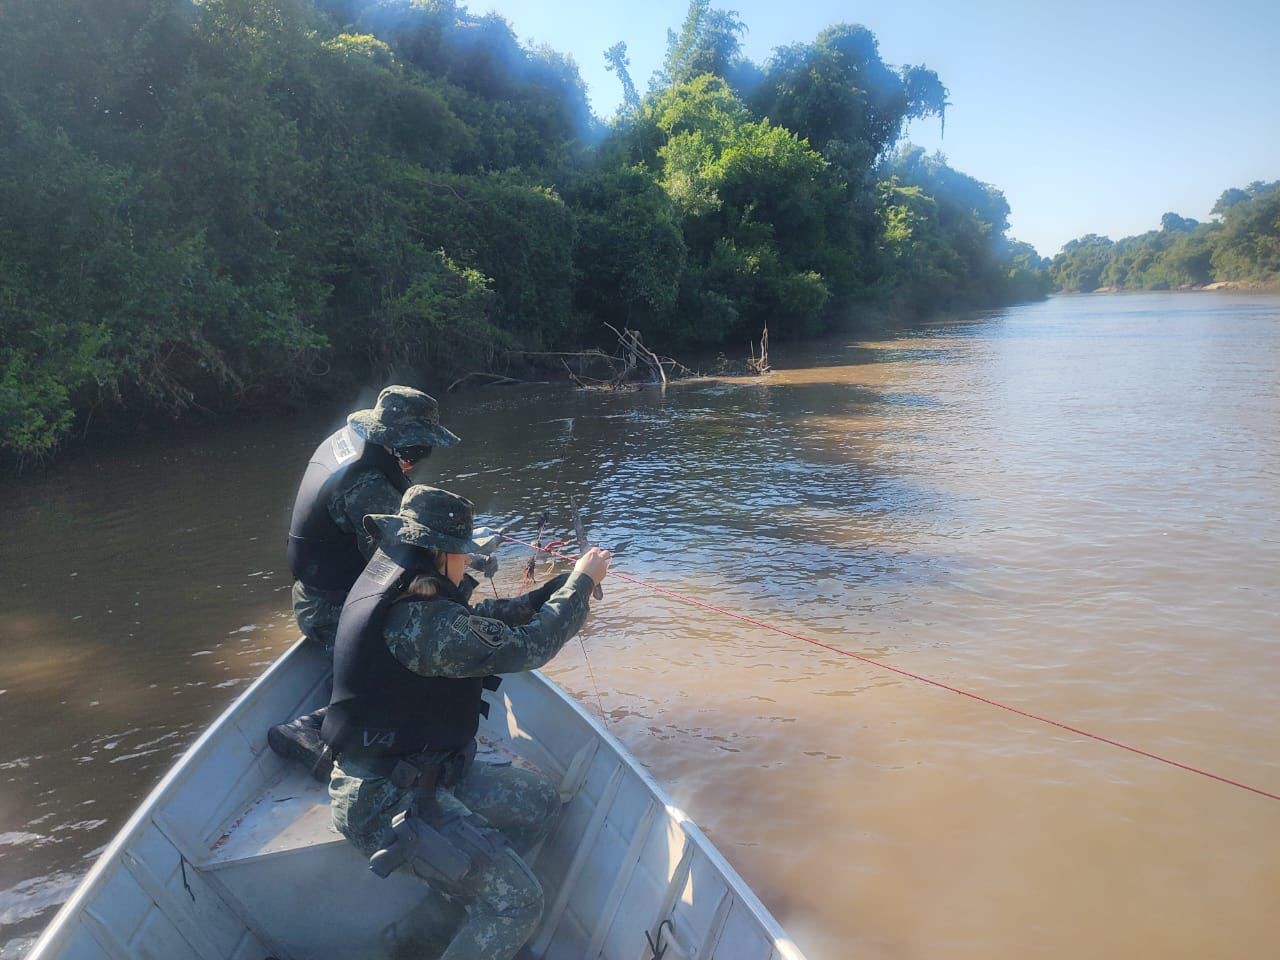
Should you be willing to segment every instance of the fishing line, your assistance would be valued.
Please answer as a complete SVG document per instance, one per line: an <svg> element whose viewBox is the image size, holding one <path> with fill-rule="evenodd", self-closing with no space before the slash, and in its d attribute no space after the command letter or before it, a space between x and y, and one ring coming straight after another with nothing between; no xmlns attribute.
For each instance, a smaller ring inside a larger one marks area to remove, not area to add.
<svg viewBox="0 0 1280 960"><path fill-rule="evenodd" d="M1275 800L1280 801L1280 794L1273 792L1071 725L896 666L867 656L852 652L804 635L694 598L643 580L610 570L609 576L637 585L684 603L714 612L804 642L902 676L922 682L1006 711L1154 760L1179 769ZM503 539L526 546L533 545L503 533ZM567 560L577 559L543 548L535 548Z"/></svg>
<svg viewBox="0 0 1280 960"><path fill-rule="evenodd" d="M539 551L554 557L564 556L551 548L562 545L564 541L553 541L544 547L540 544L545 527L549 522L549 511L544 510L540 517L535 544L526 544L534 551L524 572L522 586L531 584L534 576L534 561ZM602 697L584 640L579 633L577 637L597 703L597 708L602 722L608 727L608 717L604 711ZM569 416L566 434L560 439L559 460L563 461L576 420ZM557 468L554 474L553 500L558 500L560 491L560 472ZM571 506L576 510L576 502L570 497ZM585 549L586 543L579 545Z"/></svg>
<svg viewBox="0 0 1280 960"><path fill-rule="evenodd" d="M587 669L594 691L597 702L597 708L603 723L608 727L608 716L604 711L600 689L595 676L587 651L585 642L579 633L578 637Z"/></svg>

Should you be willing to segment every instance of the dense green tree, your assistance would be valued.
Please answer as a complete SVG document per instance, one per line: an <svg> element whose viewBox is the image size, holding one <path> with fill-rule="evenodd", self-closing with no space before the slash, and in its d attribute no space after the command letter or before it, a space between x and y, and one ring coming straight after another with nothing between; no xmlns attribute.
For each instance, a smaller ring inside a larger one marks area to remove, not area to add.
<svg viewBox="0 0 1280 960"><path fill-rule="evenodd" d="M881 166L880 202L883 227L881 251L888 261L878 283L893 299L918 311L1013 300L1026 295L1044 295L1043 265L1030 246L1006 239L1009 207L1001 191L950 167L939 153L929 157L920 147L907 147Z"/></svg>
<svg viewBox="0 0 1280 960"><path fill-rule="evenodd" d="M1102 285L1102 275L1112 255L1114 244L1109 238L1090 234L1066 244L1060 254L1052 260L1051 273L1056 289L1073 292L1089 292Z"/></svg>
<svg viewBox="0 0 1280 960"><path fill-rule="evenodd" d="M607 71L616 73L623 90L623 102L620 108L620 112L625 115L633 114L640 108L640 98L629 71L630 61L627 55L627 46L625 42L620 41L605 51L604 55L607 63Z"/></svg>
<svg viewBox="0 0 1280 960"><path fill-rule="evenodd" d="M685 20L679 33L670 29L667 34L667 48L662 67L651 78L650 93L660 93L682 85L703 74L710 74L720 78L740 92L754 85L760 71L741 54L741 38L748 30L736 11L711 8L709 0L691 0Z"/></svg>
<svg viewBox="0 0 1280 960"><path fill-rule="evenodd" d="M1122 289L1170 289L1201 286L1218 280L1267 285L1280 284L1280 181L1272 183L1256 182L1243 189L1233 187L1222 194L1211 212L1222 220L1205 224L1170 212L1161 217L1161 229L1103 244L1091 235L1068 243L1053 261L1050 270L1056 290L1087 291L1103 287Z"/></svg>
<svg viewBox="0 0 1280 960"><path fill-rule="evenodd" d="M1237 188L1229 188L1221 194L1211 211L1212 215L1223 215L1230 208L1240 203L1250 200L1250 194L1245 190Z"/></svg>
<svg viewBox="0 0 1280 960"><path fill-rule="evenodd" d="M502 351L577 346L598 337L602 319L624 323L665 344L742 342L767 323L775 337L811 335L851 321L863 307L972 305L1032 294L1040 265L1032 252L1005 239L1008 209L998 192L922 154L892 154L905 120L944 113L947 91L932 70L884 65L871 32L843 24L775 55L763 71L741 54L746 26L736 13L693 0L652 91L641 101L628 75L625 43L605 53L624 87L624 110L608 128L594 120L574 61L546 47L522 45L506 20L445 0L8 0L0 6L0 449L19 460L48 456L73 430L121 411L170 415L251 403L268 392L305 393L413 367L440 375L494 361ZM1274 197L1257 185L1222 201L1224 222L1210 226L1250 253L1221 263L1240 274L1273 261ZM1204 263L1203 226L1170 231L1170 275L1195 275Z"/></svg>
<svg viewBox="0 0 1280 960"><path fill-rule="evenodd" d="M705 73L647 100L629 135L636 158L649 164L680 212L688 260L680 303L684 323L681 339L711 342L756 332L766 323L780 337L808 335L820 331L832 288L823 273L840 273L838 261L844 253L830 243L839 233L844 189L822 158L792 132L753 118L723 78Z"/></svg>
<svg viewBox="0 0 1280 960"><path fill-rule="evenodd" d="M1177 214L1172 212L1166 212L1161 219L1161 230L1167 232L1189 232L1195 229L1199 225L1198 221L1188 218L1184 218Z"/></svg>
<svg viewBox="0 0 1280 960"><path fill-rule="evenodd" d="M840 24L823 30L813 42L778 48L766 66L763 79L749 99L753 112L797 133L815 147L851 182L865 175L880 156L897 142L905 119L944 114L947 92L935 73L923 67L893 68L881 60L877 38L862 25Z"/></svg>
<svg viewBox="0 0 1280 960"><path fill-rule="evenodd" d="M606 321L657 334L667 340L680 330L675 310L687 256L678 207L651 172L642 165L620 166L605 165L578 185L573 197L578 232L574 260L578 270L575 308L584 325Z"/></svg>
<svg viewBox="0 0 1280 960"><path fill-rule="evenodd" d="M1233 191L1226 191L1213 211L1222 215L1222 227L1210 256L1214 279L1280 285L1280 180L1268 183L1254 182L1241 192L1245 197L1229 196Z"/></svg>
<svg viewBox="0 0 1280 960"><path fill-rule="evenodd" d="M1052 290L1052 282L1048 272L1049 260L1040 256L1030 244L1014 240L1008 241L1001 256L1005 272L1005 282L1003 286L1003 301L1010 303L1044 298Z"/></svg>

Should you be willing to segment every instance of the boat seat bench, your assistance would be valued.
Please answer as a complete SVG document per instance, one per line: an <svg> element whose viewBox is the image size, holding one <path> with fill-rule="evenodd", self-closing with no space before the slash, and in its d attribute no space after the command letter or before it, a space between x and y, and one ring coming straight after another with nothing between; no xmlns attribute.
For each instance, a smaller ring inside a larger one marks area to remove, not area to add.
<svg viewBox="0 0 1280 960"><path fill-rule="evenodd" d="M225 869L244 862L282 856L334 843L346 844L346 840L332 825L327 787L313 778L298 764L290 764L279 779L270 783L227 828L213 844L209 856L200 862L200 867L211 870ZM481 738L476 762L508 762L528 765L524 760L500 744L488 738Z"/></svg>

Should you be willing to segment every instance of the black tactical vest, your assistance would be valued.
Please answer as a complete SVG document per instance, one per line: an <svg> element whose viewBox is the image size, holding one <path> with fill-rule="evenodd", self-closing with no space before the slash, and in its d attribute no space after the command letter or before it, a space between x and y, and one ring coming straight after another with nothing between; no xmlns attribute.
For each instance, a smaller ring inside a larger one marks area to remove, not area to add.
<svg viewBox="0 0 1280 960"><path fill-rule="evenodd" d="M371 758L405 756L416 753L461 750L475 735L484 703L480 697L486 685L484 678L421 677L401 664L387 647L383 630L388 611L402 591L426 565L425 552L397 544L376 552L349 593L337 627L332 698L323 723L322 736L337 755ZM438 581L444 595L463 603L462 594L443 581ZM409 598L398 602L438 603L446 600Z"/></svg>
<svg viewBox="0 0 1280 960"><path fill-rule="evenodd" d="M320 444L311 459L296 496L288 540L288 558L294 578L315 589L346 592L364 570L365 560L359 549L357 535L342 532L329 514L328 505L333 495L341 491L357 471L370 468L380 473L402 494L411 485L395 458L382 446L367 442L348 427L343 427Z"/></svg>

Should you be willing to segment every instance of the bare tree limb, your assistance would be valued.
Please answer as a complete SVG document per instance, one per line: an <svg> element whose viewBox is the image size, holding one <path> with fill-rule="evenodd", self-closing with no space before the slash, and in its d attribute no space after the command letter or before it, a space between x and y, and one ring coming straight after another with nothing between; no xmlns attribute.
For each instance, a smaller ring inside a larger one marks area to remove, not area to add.
<svg viewBox="0 0 1280 960"><path fill-rule="evenodd" d="M763 328L760 344L760 357L756 357L754 343L749 344L751 356L746 365L750 371L757 374L762 374L771 370L768 360L768 346L769 336L767 324Z"/></svg>
<svg viewBox="0 0 1280 960"><path fill-rule="evenodd" d="M585 388L586 384L575 374L566 361L562 359L562 363L568 375L572 381L580 387Z"/></svg>
<svg viewBox="0 0 1280 960"><path fill-rule="evenodd" d="M664 386L668 383L666 372L659 357L644 345L638 332L627 328L621 331L606 321L603 325L612 331L618 338L620 343L629 355L626 373L635 368L638 359L642 359Z"/></svg>

